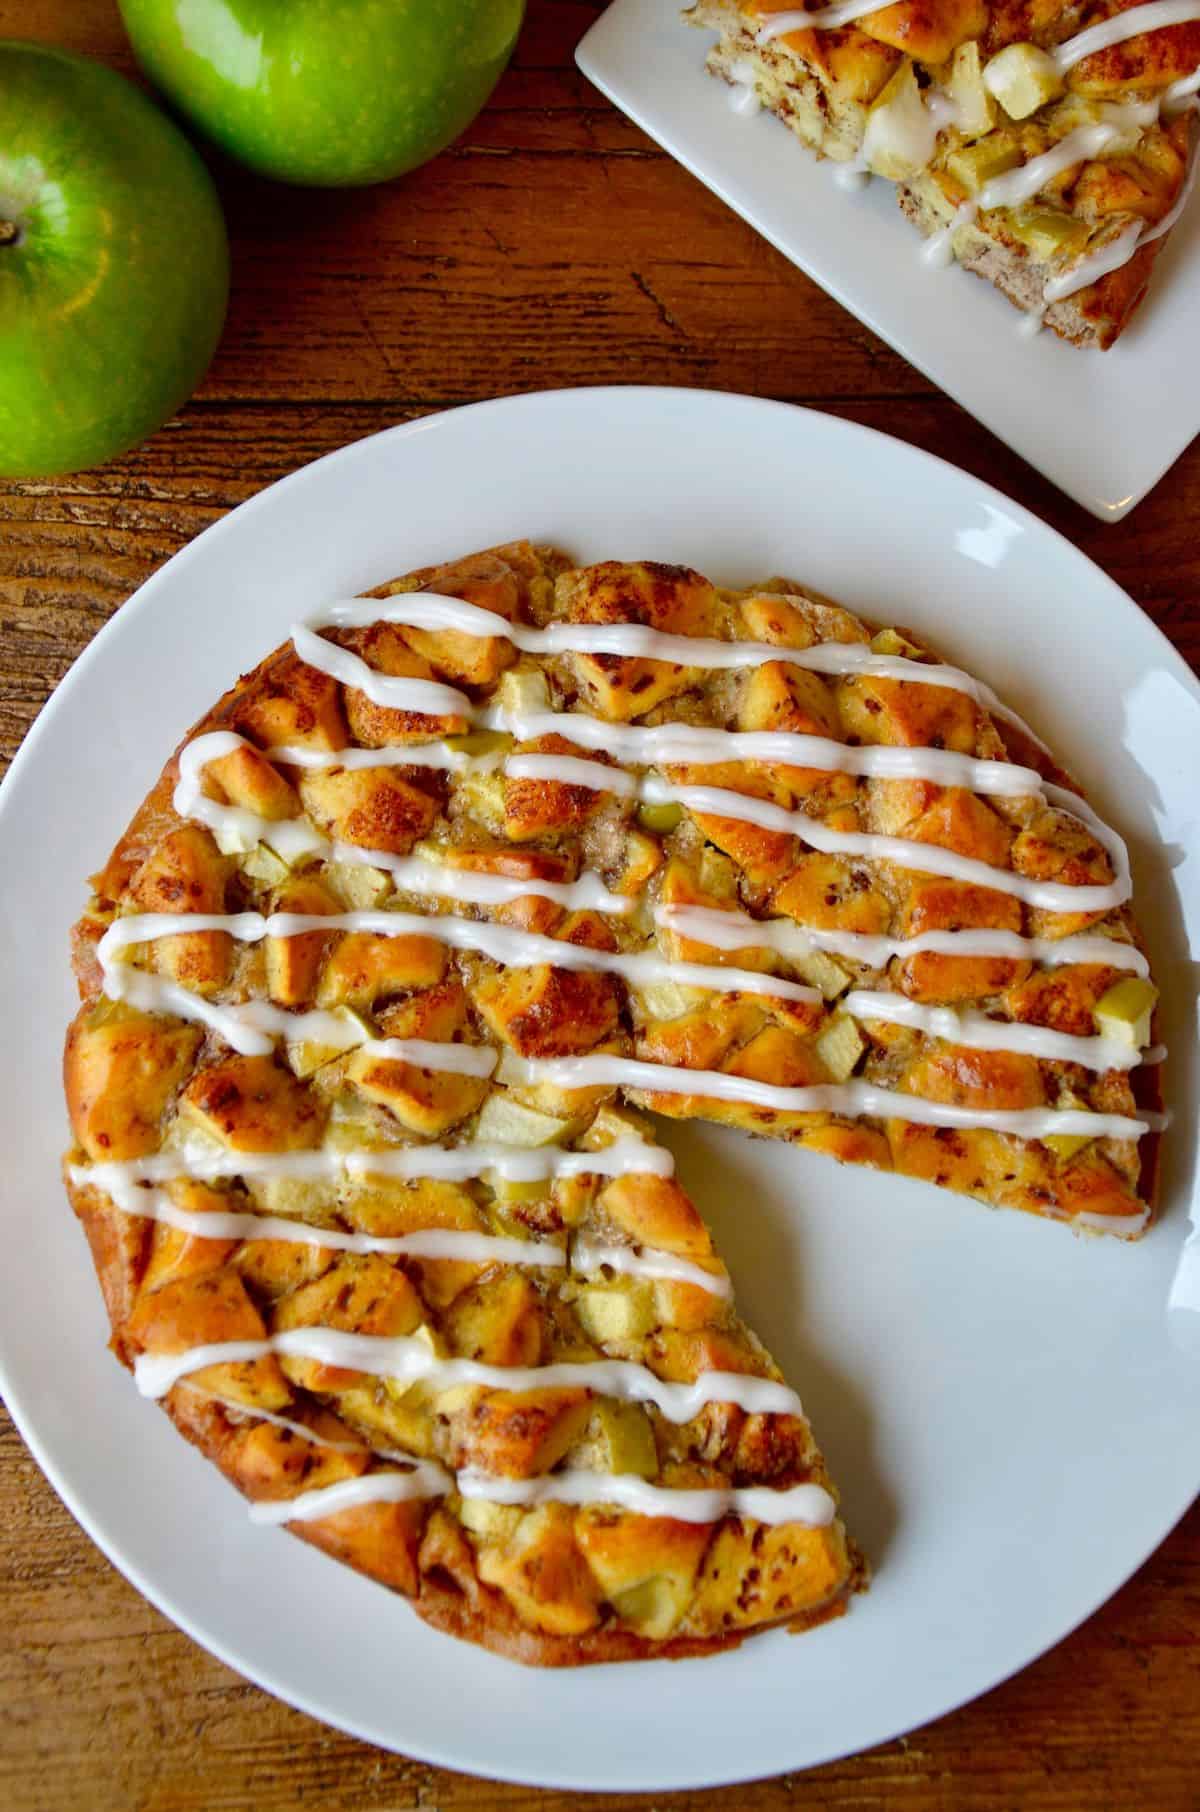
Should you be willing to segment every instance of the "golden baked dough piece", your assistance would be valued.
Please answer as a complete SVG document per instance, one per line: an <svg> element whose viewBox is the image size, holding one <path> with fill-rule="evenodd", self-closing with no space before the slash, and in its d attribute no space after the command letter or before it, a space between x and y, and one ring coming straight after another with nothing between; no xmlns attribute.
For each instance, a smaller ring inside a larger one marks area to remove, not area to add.
<svg viewBox="0 0 1200 1812"><path fill-rule="evenodd" d="M410 1597L430 1622L529 1662L560 1664L706 1651L773 1623L805 1624L840 1612L862 1575L801 1406L734 1308L725 1267L636 1107L724 1120L846 1160L926 1177L983 1198L1132 1237L1145 1225L1151 1139L1137 1140L1151 999L1115 840L1092 820L1047 756L905 631L881 630L783 580L734 593L684 568L610 563L575 570L555 551L519 543L409 576L266 658L191 732L108 860L73 938L81 1007L67 1038L68 1190L90 1240L120 1357L256 1508Z"/></svg>
<svg viewBox="0 0 1200 1812"><path fill-rule="evenodd" d="M1196 74L1200 71L1200 20L1182 4L1166 23L1123 39L1118 33L1136 6L1108 0L1082 7L1059 0L905 0L846 20L843 9L795 7L786 0L698 0L684 12L690 23L719 33L707 61L711 73L748 89L820 155L896 182L900 208L928 235L938 235L935 261L957 261L995 284L1015 305L1078 346L1110 347L1147 293L1151 270L1186 199L1190 158L1195 155Z"/></svg>

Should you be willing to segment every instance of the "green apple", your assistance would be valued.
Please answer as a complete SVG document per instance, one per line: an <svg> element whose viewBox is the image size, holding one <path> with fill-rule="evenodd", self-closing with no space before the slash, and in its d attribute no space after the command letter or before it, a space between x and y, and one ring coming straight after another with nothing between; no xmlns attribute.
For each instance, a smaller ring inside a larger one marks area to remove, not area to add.
<svg viewBox="0 0 1200 1812"><path fill-rule="evenodd" d="M0 40L0 472L7 476L53 475L99 463L149 435L186 400L205 371L221 333L228 292L228 246L219 202L204 164L174 125L130 82L96 62L41 45Z"/></svg>
<svg viewBox="0 0 1200 1812"><path fill-rule="evenodd" d="M482 108L512 53L523 17L524 0L120 0L121 13L140 65L180 112L231 155L263 174L296 184L323 186L361 185L388 180L429 160L459 135Z"/></svg>

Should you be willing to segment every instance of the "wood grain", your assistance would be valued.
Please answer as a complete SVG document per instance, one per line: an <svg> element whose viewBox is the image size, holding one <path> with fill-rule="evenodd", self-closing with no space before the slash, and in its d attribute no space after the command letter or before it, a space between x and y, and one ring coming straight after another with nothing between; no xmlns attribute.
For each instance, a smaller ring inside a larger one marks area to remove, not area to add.
<svg viewBox="0 0 1200 1812"><path fill-rule="evenodd" d="M397 421L495 394L592 382L663 382L745 391L817 406L921 445L995 484L1056 526L1124 585L1192 662L1200 667L1200 443L1124 525L1103 526L1069 503L783 260L591 90L572 64L573 45L602 7L599 0L533 0L518 56L486 112L459 146L408 181L357 195L309 195L263 184L214 159L234 241L235 284L226 339L197 399L143 448L103 469L54 483L0 484L0 760L10 758L46 697L103 622L161 562L229 508L303 462ZM1131 1583L1083 1628L1019 1677L941 1723L868 1754L809 1773L719 1793L634 1797L560 1796L471 1780L390 1756L323 1728L250 1687L172 1628L110 1568L59 1503L0 1412L0 1806L15 1812L273 1812L282 1809L650 1808L664 1812L894 1807L906 1812L1108 1811L1146 1805L1168 1812L1200 1810L1200 1512L1195 1509ZM130 69L116 8L106 0L0 0L0 33L57 41Z"/></svg>

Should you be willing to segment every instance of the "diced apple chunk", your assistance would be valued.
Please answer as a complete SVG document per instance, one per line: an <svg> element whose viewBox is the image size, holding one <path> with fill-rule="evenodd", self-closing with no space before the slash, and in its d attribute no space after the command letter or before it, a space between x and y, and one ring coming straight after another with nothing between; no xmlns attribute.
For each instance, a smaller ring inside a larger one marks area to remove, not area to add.
<svg viewBox="0 0 1200 1812"><path fill-rule="evenodd" d="M831 1017L815 1041L816 1053L833 1081L842 1082L850 1076L866 1048L855 1021L846 1014L838 1013Z"/></svg>
<svg viewBox="0 0 1200 1812"><path fill-rule="evenodd" d="M990 131L996 123L996 107L984 81L978 40L971 39L956 50L944 86L956 108L955 125L966 139L976 139Z"/></svg>
<svg viewBox="0 0 1200 1812"><path fill-rule="evenodd" d="M364 1016L349 1008L336 1009L334 1016L344 1026L344 1034L335 1042L304 1040L289 1043L285 1049L289 1066L299 1079L305 1080L326 1064L335 1060L363 1041L376 1036L375 1028Z"/></svg>
<svg viewBox="0 0 1200 1812"><path fill-rule="evenodd" d="M1095 1022L1100 1035L1135 1048L1142 1048L1150 1043L1152 1018L1159 992L1150 982L1141 977L1129 976L1109 989L1096 1004L1094 1011Z"/></svg>
<svg viewBox="0 0 1200 1812"><path fill-rule="evenodd" d="M643 1279L605 1285L590 1285L581 1290L575 1306L585 1332L601 1346L618 1345L642 1339L656 1325L656 1310L653 1290Z"/></svg>
<svg viewBox="0 0 1200 1812"><path fill-rule="evenodd" d="M576 1539L598 1584L623 1621L643 1635L660 1641L666 1638L678 1624L690 1602L697 1570L713 1533L710 1526L662 1518L615 1516L608 1510L588 1510L577 1520Z"/></svg>
<svg viewBox="0 0 1200 1812"><path fill-rule="evenodd" d="M989 60L983 71L983 82L988 92L997 99L1011 119L1023 120L1048 102L1062 95L1066 83L1053 57L1033 43L1021 42L1008 45Z"/></svg>
<svg viewBox="0 0 1200 1812"><path fill-rule="evenodd" d="M1087 1135L1079 1134L1077 1135L1049 1135L1042 1141L1063 1163L1067 1163L1092 1141Z"/></svg>
<svg viewBox="0 0 1200 1812"><path fill-rule="evenodd" d="M658 1457L652 1424L644 1406L603 1398L595 1404L584 1437L572 1454L572 1462L606 1473L634 1475L649 1479L657 1476Z"/></svg>
<svg viewBox="0 0 1200 1812"><path fill-rule="evenodd" d="M869 170L889 180L898 182L911 179L927 166L932 156L937 136L937 123L924 103L911 61L905 59L871 105L863 140L862 153Z"/></svg>
<svg viewBox="0 0 1200 1812"><path fill-rule="evenodd" d="M704 999L703 990L682 986L670 981L648 983L640 992L640 1004L645 1017L657 1021L671 1021L694 1009Z"/></svg>
<svg viewBox="0 0 1200 1812"><path fill-rule="evenodd" d="M1011 219L1010 230L1040 263L1071 259L1082 251L1088 240L1088 228L1086 223L1063 212L1048 208L1033 208L1023 210Z"/></svg>
<svg viewBox="0 0 1200 1812"><path fill-rule="evenodd" d="M668 835L677 829L683 818L683 806L672 802L640 804L637 809L637 820L642 829L656 835Z"/></svg>
<svg viewBox="0 0 1200 1812"><path fill-rule="evenodd" d="M825 1000L830 1001L839 997L850 985L851 977L837 962L822 951L816 950L794 961L794 966L805 982L818 989Z"/></svg>
<svg viewBox="0 0 1200 1812"><path fill-rule="evenodd" d="M994 132L976 143L961 148L951 153L947 159L947 170L971 197L977 197L989 182L1013 169L1022 162L1020 149L1012 137L1002 132Z"/></svg>
<svg viewBox="0 0 1200 1812"><path fill-rule="evenodd" d="M496 704L504 711L516 713L529 713L549 710L551 703L547 680L540 670L517 666L509 670L501 677L495 698Z"/></svg>
<svg viewBox="0 0 1200 1812"><path fill-rule="evenodd" d="M873 636L870 644L872 651L885 656L909 659L921 659L922 651L894 628L888 627L879 631ZM962 47L977 50L977 46Z"/></svg>
<svg viewBox="0 0 1200 1812"><path fill-rule="evenodd" d="M535 1148L557 1145L571 1132L574 1122L556 1118L526 1107L503 1093L493 1093L484 1105L476 1127L476 1140L482 1143L496 1143Z"/></svg>
<svg viewBox="0 0 1200 1812"><path fill-rule="evenodd" d="M516 1532L523 1514L519 1507L504 1505L481 1498L463 1498L460 1511L460 1520L464 1528L484 1540L494 1542L508 1542Z"/></svg>

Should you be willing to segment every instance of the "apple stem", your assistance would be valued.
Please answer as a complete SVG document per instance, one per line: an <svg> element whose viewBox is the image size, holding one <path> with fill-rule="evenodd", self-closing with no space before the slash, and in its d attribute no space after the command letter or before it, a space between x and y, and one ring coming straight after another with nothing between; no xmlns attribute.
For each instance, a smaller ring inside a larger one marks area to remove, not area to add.
<svg viewBox="0 0 1200 1812"><path fill-rule="evenodd" d="M19 225L15 222L0 218L0 247L15 244L19 237Z"/></svg>

